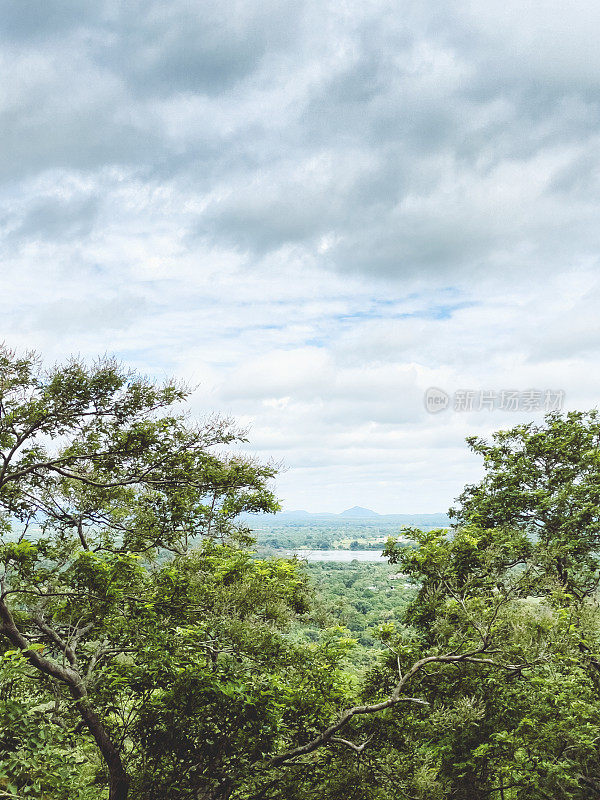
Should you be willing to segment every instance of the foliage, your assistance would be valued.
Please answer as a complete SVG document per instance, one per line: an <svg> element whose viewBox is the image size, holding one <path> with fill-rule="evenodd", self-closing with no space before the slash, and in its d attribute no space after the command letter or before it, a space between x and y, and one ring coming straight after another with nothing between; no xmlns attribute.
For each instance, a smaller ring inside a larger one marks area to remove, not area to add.
<svg viewBox="0 0 600 800"><path fill-rule="evenodd" d="M253 559L247 552L234 547L208 543L195 553L177 559L156 574L151 604L154 623L145 625L140 649L144 654L116 670L123 704L128 710L129 734L137 744L131 754L133 779L132 796L151 799L210 795L228 797L232 787L245 783L260 763L280 746L283 738L317 731L339 704L347 699L348 681L342 669L344 655L351 642L344 638L344 631L333 632L320 643L309 646L294 644L283 633L291 617L306 612L308 595L306 578L297 562Z"/></svg>
<svg viewBox="0 0 600 800"><path fill-rule="evenodd" d="M547 578L554 576L566 590L577 592L579 596L593 593L598 586L600 533L600 418L597 411L548 414L544 425L521 425L495 434L491 444L473 436L467 440L472 450L483 457L486 474L479 484L467 487L459 499L461 505L450 513L460 525L474 523L483 528L525 532L535 544L534 559Z"/></svg>
<svg viewBox="0 0 600 800"><path fill-rule="evenodd" d="M270 800L310 798L329 800L484 800L581 800L600 795L600 657L600 613L597 602L600 532L600 422L595 412L548 416L544 426L527 425L496 434L491 444L474 438L470 446L484 457L485 477L460 496L453 530L416 530L385 545L389 565L303 565L296 560L257 556L239 514L278 509L270 484L275 469L243 457L235 447L245 436L229 422L214 418L196 426L177 407L187 392L173 383L158 386L105 359L90 367L74 360L45 372L34 357L0 351L0 797L103 800Z"/></svg>
<svg viewBox="0 0 600 800"><path fill-rule="evenodd" d="M425 675L419 681L420 694L429 701L433 713L421 721L415 733L414 764L422 758L431 784L428 791L443 797L484 798L495 792L513 800L544 797L578 799L599 795L600 777L597 767L600 726L597 703L600 639L600 621L596 596L598 573L597 506L598 466L598 423L596 413L548 416L545 427L529 425L496 434L492 444L472 439L469 444L484 456L485 476L479 485L467 487L453 513L458 524L453 532L413 532L418 547L399 549L390 541L386 553L419 585L418 593L407 611L404 630L389 636L389 645L403 664L432 651L463 651L477 641L490 657L488 674L474 669L472 660ZM456 708L477 710L468 727L447 724ZM374 687L381 683L381 674L370 676ZM436 730L436 719L445 720L443 727ZM408 780L407 792L418 790ZM390 658L389 669L397 667Z"/></svg>
<svg viewBox="0 0 600 800"><path fill-rule="evenodd" d="M286 519L283 515L265 516L252 516L245 517L256 541L258 548L267 552L271 551L304 549L308 550L355 549L381 551L388 537L396 536L408 524L427 530L437 527L430 524L430 517L443 515L422 515L422 522L411 520L410 524L405 519L409 515L400 515L396 518L373 518L357 519L340 517L331 519L327 517L320 519L316 514L308 519L298 518Z"/></svg>
<svg viewBox="0 0 600 800"><path fill-rule="evenodd" d="M43 690L33 679L26 660L19 651L5 651L0 658L0 797L27 798L34 800L83 800L98 797L95 791L84 788L93 782L95 767L93 753L87 752L57 724L56 707L54 701L47 701Z"/></svg>
<svg viewBox="0 0 600 800"><path fill-rule="evenodd" d="M372 662L381 649L380 629L383 624L402 619L408 602L415 593L414 586L407 583L406 577L400 575L396 568L384 563L352 561L348 562L307 562L305 568L318 593L318 598L314 602L315 609L312 621L302 621L302 625L297 626L307 640L317 641L321 635L319 627L332 621L347 627L359 644L349 656L357 666L364 666Z"/></svg>
<svg viewBox="0 0 600 800"><path fill-rule="evenodd" d="M153 623L148 597L152 595L151 561L159 549L183 555L200 536L243 539L245 534L233 521L240 512L272 511L278 508L268 484L275 470L237 455L224 455L220 448L245 439L228 421L213 419L198 427L173 408L187 395L184 389L169 382L159 387L105 359L88 368L76 359L46 372L33 356L20 357L5 349L0 352L0 507L5 535L0 546L0 632L11 646L21 650L32 667L58 684L70 725L83 724L98 745L107 768L111 800L124 800L130 780L123 763L126 740L111 702L110 666L136 648L145 626Z"/></svg>

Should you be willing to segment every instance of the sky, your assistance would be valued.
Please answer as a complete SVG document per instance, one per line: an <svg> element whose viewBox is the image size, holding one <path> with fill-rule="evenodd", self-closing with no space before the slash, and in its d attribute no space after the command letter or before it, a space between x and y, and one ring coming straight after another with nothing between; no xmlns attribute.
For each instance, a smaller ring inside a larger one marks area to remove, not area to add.
<svg viewBox="0 0 600 800"><path fill-rule="evenodd" d="M177 376L194 388L189 405L199 419L212 412L232 416L249 429L248 453L282 465L276 488L284 508L336 512L357 504L384 513L445 512L465 484L481 476L480 461L463 441L527 421L541 422L548 404L583 410L597 406L600 395L600 171L600 5L590 0L434 0L430 3L377 0L241 0L189 2L182 0L0 0L0 128L1 337L11 348L38 350L49 364L76 353L87 359L107 352L151 377ZM432 414L423 396L433 386L447 406Z"/></svg>

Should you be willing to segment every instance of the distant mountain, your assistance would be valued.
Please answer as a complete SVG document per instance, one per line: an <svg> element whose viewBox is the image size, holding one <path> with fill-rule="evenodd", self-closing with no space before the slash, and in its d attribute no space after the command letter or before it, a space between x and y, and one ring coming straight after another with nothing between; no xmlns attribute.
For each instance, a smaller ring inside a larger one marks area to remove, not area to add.
<svg viewBox="0 0 600 800"><path fill-rule="evenodd" d="M342 512L338 516L345 517L361 518L372 517L377 517L381 515L369 509L364 508L359 506L355 506Z"/></svg>

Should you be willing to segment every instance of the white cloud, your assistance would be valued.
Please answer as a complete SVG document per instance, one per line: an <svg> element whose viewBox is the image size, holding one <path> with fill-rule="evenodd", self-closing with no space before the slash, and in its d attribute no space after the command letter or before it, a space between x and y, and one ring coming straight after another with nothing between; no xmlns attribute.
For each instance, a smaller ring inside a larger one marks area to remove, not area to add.
<svg viewBox="0 0 600 800"><path fill-rule="evenodd" d="M252 425L251 446L263 457L274 455L288 466L277 484L287 506L332 511L356 504L397 512L444 510L481 467L462 442L467 434L489 432L533 416L495 412L426 414L423 390L563 388L569 408L596 406L600 390L598 304L600 112L596 5L579 0L567 9L562 3L448 3L408 6L401 15L392 2L211 3L198 10L183 0L128 4L71 2L21 3L19 15L0 0L5 25L0 45L4 79L0 95L0 220L2 264L0 295L3 337L11 346L37 348L51 361L75 351L89 357L108 350L158 378L174 372L196 388L192 400L195 413L227 412Z"/></svg>

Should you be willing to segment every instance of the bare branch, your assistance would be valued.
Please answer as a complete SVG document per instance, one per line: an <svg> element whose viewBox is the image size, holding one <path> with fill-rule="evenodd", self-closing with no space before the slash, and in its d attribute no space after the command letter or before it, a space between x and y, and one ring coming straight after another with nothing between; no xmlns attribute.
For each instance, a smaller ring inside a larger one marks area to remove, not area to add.
<svg viewBox="0 0 600 800"><path fill-rule="evenodd" d="M452 663L463 662L471 660L484 651L486 647L482 647L460 654L449 654L428 656L416 662L398 683L390 696L385 700L378 703L352 707L341 714L338 720L309 742L273 757L268 762L273 766L277 766L291 759L310 753L330 741L332 737L345 727L354 716L374 714L392 707L402 702L407 702L422 705L429 705L426 701L416 698L403 696L403 689L410 680L428 664L437 663Z"/></svg>
<svg viewBox="0 0 600 800"><path fill-rule="evenodd" d="M333 736L330 740L332 742L342 744L353 750L355 753L361 754L369 742L373 738L370 737L362 743L363 744L358 745L348 740L338 737Z"/></svg>
<svg viewBox="0 0 600 800"><path fill-rule="evenodd" d="M77 660L73 650L60 636L54 629L45 622L41 614L34 614L32 618L33 621L40 631L46 635L63 653L73 668L77 668Z"/></svg>

